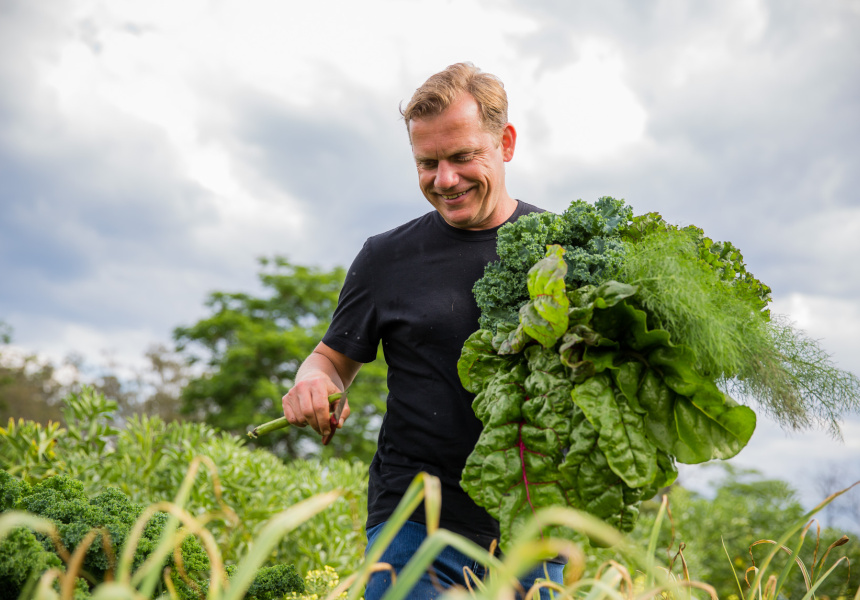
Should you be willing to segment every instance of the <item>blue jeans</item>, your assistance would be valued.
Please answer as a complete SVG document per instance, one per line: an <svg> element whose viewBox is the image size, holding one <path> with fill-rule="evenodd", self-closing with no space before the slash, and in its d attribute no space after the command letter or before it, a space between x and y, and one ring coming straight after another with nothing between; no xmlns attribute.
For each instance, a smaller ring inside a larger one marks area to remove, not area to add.
<svg viewBox="0 0 860 600"><path fill-rule="evenodd" d="M409 598L416 600L433 599L445 592L445 588L456 586L466 586L463 571L463 567L469 567L479 579L483 579L486 572L484 566L468 557L449 545L436 558L432 566L433 574L425 573L410 593ZM408 520L383 554L380 561L391 564L398 574L412 557L427 536L426 525ZM365 600L380 600L391 583L390 571L383 571L371 575L365 593ZM525 590L530 589L537 578L545 578L544 565L540 565L520 580ZM563 580L563 565L554 563L545 563L550 579L560 584ZM386 523L381 523L367 529L368 550ZM549 590L541 589L540 600L549 600L550 596Z"/></svg>

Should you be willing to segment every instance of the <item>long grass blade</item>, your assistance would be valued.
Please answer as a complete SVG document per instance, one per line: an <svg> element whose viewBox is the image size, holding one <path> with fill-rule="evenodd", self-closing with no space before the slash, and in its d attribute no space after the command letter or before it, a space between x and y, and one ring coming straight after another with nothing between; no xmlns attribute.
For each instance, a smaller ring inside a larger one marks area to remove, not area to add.
<svg viewBox="0 0 860 600"><path fill-rule="evenodd" d="M82 567L86 554L97 535L108 535L104 529L98 529L94 528L87 533L78 544L71 556L71 558L66 567L66 573L62 576L60 588L62 600L73 600L75 583L78 574Z"/></svg>
<svg viewBox="0 0 860 600"><path fill-rule="evenodd" d="M652 574L654 570L654 566L657 543L663 519L668 506L668 496L664 494L651 531L646 559L646 588L652 587L654 582Z"/></svg>
<svg viewBox="0 0 860 600"><path fill-rule="evenodd" d="M830 545L819 562L813 568L813 580L817 580L820 573L823 568L827 558L832 550L836 547L841 546L849 542L848 535L844 535Z"/></svg>
<svg viewBox="0 0 860 600"><path fill-rule="evenodd" d="M201 463L205 465L209 470L213 480L217 481L217 468L211 458L204 456L196 456L191 462L187 472L172 504L179 509L183 509L189 497ZM176 511L168 511L170 516L165 526L157 546L160 550L165 544L170 544L180 520ZM161 575L158 569L153 569L145 572L145 576L139 588L141 593L146 597L152 597ZM201 528L195 522L185 524L198 532ZM220 564L220 555L216 549L218 556L213 562L213 571L216 563ZM167 552L171 550L173 546L167 546Z"/></svg>
<svg viewBox="0 0 860 600"><path fill-rule="evenodd" d="M58 568L53 568L44 572L39 579L33 596L33 600L57 600L59 597L53 587L55 581L62 580L63 574ZM28 590L24 590L25 595Z"/></svg>
<svg viewBox="0 0 860 600"><path fill-rule="evenodd" d="M809 574L805 566L800 558L800 551L805 541L806 534L808 530L808 526L803 531L798 542L797 546L793 551L785 546L779 547L789 555L790 559L786 563L782 570L776 583L776 588L775 592L779 593L788 577L788 576L796 563L800 568L807 590L810 588L811 582ZM768 540L759 540L750 546L750 553L752 557L752 547L761 543L775 544L775 542Z"/></svg>
<svg viewBox="0 0 860 600"><path fill-rule="evenodd" d="M127 538L117 571L117 579L126 584L134 586L151 578L153 573L160 577L161 568L176 545L189 534L198 536L210 560L213 579L218 575L219 581L223 574L223 567L217 545L211 533L203 527L203 523L182 509L168 502L160 502L146 507L135 523ZM174 532L168 536L162 535L155 549L134 575L131 574L131 567L139 539L150 518L158 511L164 511L186 526L186 531ZM141 592L146 597L151 597L153 592L146 593L142 588ZM217 581L214 586L218 586Z"/></svg>
<svg viewBox="0 0 860 600"><path fill-rule="evenodd" d="M378 562L400 529L424 499L427 510L427 520L437 524L439 519L438 512L431 516L430 509L438 511L441 504L441 485L438 479L426 473L421 472L415 477L396 508L380 532L371 548L367 550L364 560L357 571L357 575L353 585L349 591L348 600L357 600L372 571L373 565ZM429 495L438 496L438 501L432 500L428 503L425 497Z"/></svg>
<svg viewBox="0 0 860 600"><path fill-rule="evenodd" d="M730 555L725 544L726 543L721 535L721 543L730 565L732 572L734 578L739 591L739 598L744 598L744 593L738 577L737 573Z"/></svg>
<svg viewBox="0 0 860 600"><path fill-rule="evenodd" d="M12 531L21 527L26 527L35 531L51 535L56 533L56 528L52 521L21 511L10 510L0 514L0 541L8 536Z"/></svg>
<svg viewBox="0 0 860 600"><path fill-rule="evenodd" d="M384 596L384 600L402 600L407 597L412 589L443 549L449 546L454 548L473 560L500 570L504 569L502 562L475 543L444 529L438 529L433 534L429 535L422 543L409 562L400 572L395 583L388 590Z"/></svg>
<svg viewBox="0 0 860 600"><path fill-rule="evenodd" d="M844 561L848 561L848 557L841 557L819 578L818 578L804 596L801 600L809 600L814 597L814 593L840 563ZM858 594L860 594L860 588L858 588Z"/></svg>
<svg viewBox="0 0 860 600"><path fill-rule="evenodd" d="M762 578L766 572L771 562L779 551L780 547L784 545L794 534L808 523L812 517L838 497L860 484L860 480L850 486L839 491L833 493L811 510L800 520L787 530L777 542L778 546L771 551L762 563L751 586L751 592L748 600L753 600L756 590L759 586Z"/></svg>
<svg viewBox="0 0 860 600"><path fill-rule="evenodd" d="M311 497L293 506L269 520L256 539L251 551L243 558L231 580L230 586L223 596L223 600L241 600L253 581L256 573L269 557L274 547L278 544L285 534L301 525L315 515L324 510L339 498L343 493L339 490L334 490Z"/></svg>

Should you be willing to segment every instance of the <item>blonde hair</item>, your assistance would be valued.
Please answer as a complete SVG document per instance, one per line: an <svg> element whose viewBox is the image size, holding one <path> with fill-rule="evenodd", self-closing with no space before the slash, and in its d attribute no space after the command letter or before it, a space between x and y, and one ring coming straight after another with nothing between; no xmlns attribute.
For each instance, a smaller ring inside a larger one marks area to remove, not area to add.
<svg viewBox="0 0 860 600"><path fill-rule="evenodd" d="M405 109L400 108L408 133L411 120L439 115L465 93L471 95L477 103L481 116L482 125L489 132L500 137L507 124L507 96L502 82L494 75L483 72L470 62L452 64L444 70L431 76L415 92Z"/></svg>

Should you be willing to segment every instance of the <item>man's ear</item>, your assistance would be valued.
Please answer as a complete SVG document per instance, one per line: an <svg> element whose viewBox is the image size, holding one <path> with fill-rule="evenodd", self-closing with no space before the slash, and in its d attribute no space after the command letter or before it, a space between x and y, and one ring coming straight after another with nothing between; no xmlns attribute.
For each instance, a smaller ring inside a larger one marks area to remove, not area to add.
<svg viewBox="0 0 860 600"><path fill-rule="evenodd" d="M507 123L502 133L500 143L502 148L504 161L507 162L513 158L516 142L517 133L514 127L511 123Z"/></svg>

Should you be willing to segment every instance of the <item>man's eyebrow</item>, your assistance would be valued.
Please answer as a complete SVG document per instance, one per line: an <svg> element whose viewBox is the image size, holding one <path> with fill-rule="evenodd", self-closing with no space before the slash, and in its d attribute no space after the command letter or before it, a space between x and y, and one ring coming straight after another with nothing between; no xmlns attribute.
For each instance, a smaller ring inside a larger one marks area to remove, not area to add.
<svg viewBox="0 0 860 600"><path fill-rule="evenodd" d="M452 152L446 154L443 158L478 153L481 149L470 146L454 149ZM415 154L414 158L416 162L436 161L441 160L436 156L424 156Z"/></svg>

